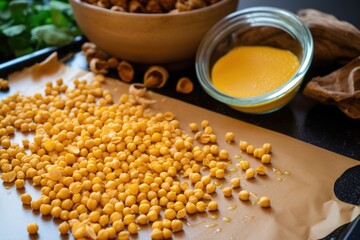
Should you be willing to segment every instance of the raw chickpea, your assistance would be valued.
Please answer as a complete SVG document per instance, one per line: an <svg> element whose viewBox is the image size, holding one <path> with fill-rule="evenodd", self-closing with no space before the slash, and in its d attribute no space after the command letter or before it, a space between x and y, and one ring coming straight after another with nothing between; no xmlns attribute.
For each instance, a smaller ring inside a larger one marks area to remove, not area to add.
<svg viewBox="0 0 360 240"><path fill-rule="evenodd" d="M164 218L167 219L171 220L175 219L176 215L176 211L173 209L166 209L164 212Z"/></svg>
<svg viewBox="0 0 360 240"><path fill-rule="evenodd" d="M260 197L257 203L262 207L266 208L270 207L270 199L268 197L264 196L263 196L261 197Z"/></svg>
<svg viewBox="0 0 360 240"><path fill-rule="evenodd" d="M67 221L63 221L59 226L58 229L61 234L64 235L68 233L70 229L70 226Z"/></svg>
<svg viewBox="0 0 360 240"><path fill-rule="evenodd" d="M128 229L129 233L133 235L138 233L138 231L136 223L133 222L128 225Z"/></svg>
<svg viewBox="0 0 360 240"><path fill-rule="evenodd" d="M215 201L210 201L208 204L208 211L217 211L218 209L218 203Z"/></svg>
<svg viewBox="0 0 360 240"><path fill-rule="evenodd" d="M162 230L158 228L154 228L153 230L152 228L151 234L151 238L155 240L158 240L163 239L163 234Z"/></svg>
<svg viewBox="0 0 360 240"><path fill-rule="evenodd" d="M246 149L246 152L249 154L253 154L253 153L255 149L255 147L254 146L249 144Z"/></svg>
<svg viewBox="0 0 360 240"><path fill-rule="evenodd" d="M196 205L192 202L188 202L185 207L187 213L190 214L195 214L197 212Z"/></svg>
<svg viewBox="0 0 360 240"><path fill-rule="evenodd" d="M163 238L166 239L171 239L172 237L172 231L168 228L164 228L162 231Z"/></svg>
<svg viewBox="0 0 360 240"><path fill-rule="evenodd" d="M219 179L223 179L225 177L225 173L224 169L217 169L215 173L215 177Z"/></svg>
<svg viewBox="0 0 360 240"><path fill-rule="evenodd" d="M254 177L255 175L255 170L252 168L248 168L245 173L245 179L250 179Z"/></svg>
<svg viewBox="0 0 360 240"><path fill-rule="evenodd" d="M243 160L241 161L240 161L239 165L242 170L245 171L250 168L250 163L248 161L244 160Z"/></svg>
<svg viewBox="0 0 360 240"><path fill-rule="evenodd" d="M247 141L242 141L242 139L239 143L239 147L242 151L246 151L246 150L248 146L249 145Z"/></svg>
<svg viewBox="0 0 360 240"><path fill-rule="evenodd" d="M30 205L32 200L32 198L30 194L24 193L26 194L23 194L20 196L21 200L22 203L26 205Z"/></svg>
<svg viewBox="0 0 360 240"><path fill-rule="evenodd" d="M271 151L272 147L270 143L264 143L263 146L262 146L265 151L266 154L269 154Z"/></svg>
<svg viewBox="0 0 360 240"><path fill-rule="evenodd" d="M118 239L121 240L126 240L130 239L130 232L124 230L118 233Z"/></svg>
<svg viewBox="0 0 360 240"><path fill-rule="evenodd" d="M210 184L206 185L206 192L210 194L215 192L216 190L216 185L212 183L208 183Z"/></svg>
<svg viewBox="0 0 360 240"><path fill-rule="evenodd" d="M257 174L261 175L265 175L267 170L267 166L266 168L264 165L261 165L257 166L255 170Z"/></svg>
<svg viewBox="0 0 360 240"><path fill-rule="evenodd" d="M17 189L23 189L25 185L25 183L23 179L18 179L15 181L15 185Z"/></svg>
<svg viewBox="0 0 360 240"><path fill-rule="evenodd" d="M179 232L183 230L183 222L181 220L175 219L173 220L172 220L171 224L171 228L172 232L177 233L175 232Z"/></svg>
<svg viewBox="0 0 360 240"><path fill-rule="evenodd" d="M34 235L37 234L37 233L39 229L38 225L35 221L35 223L29 223L27 226L27 230L30 235Z"/></svg>
<svg viewBox="0 0 360 240"><path fill-rule="evenodd" d="M236 188L240 187L240 178L232 178L230 181L231 186L232 188Z"/></svg>
<svg viewBox="0 0 360 240"><path fill-rule="evenodd" d="M224 196L227 197L233 196L232 195L232 188L230 187L224 187L222 191Z"/></svg>
<svg viewBox="0 0 360 240"><path fill-rule="evenodd" d="M271 163L271 155L266 153L267 154L264 154L261 158L261 162L265 164L267 164Z"/></svg>
<svg viewBox="0 0 360 240"><path fill-rule="evenodd" d="M246 190L241 190L238 194L239 199L245 201L246 201L250 199L250 193Z"/></svg>
<svg viewBox="0 0 360 240"><path fill-rule="evenodd" d="M232 132L227 132L225 135L225 141L229 143L232 143L233 142L235 138L235 134Z"/></svg>
<svg viewBox="0 0 360 240"><path fill-rule="evenodd" d="M198 125L195 123L191 123L190 122L189 127L192 132L197 132L199 129Z"/></svg>

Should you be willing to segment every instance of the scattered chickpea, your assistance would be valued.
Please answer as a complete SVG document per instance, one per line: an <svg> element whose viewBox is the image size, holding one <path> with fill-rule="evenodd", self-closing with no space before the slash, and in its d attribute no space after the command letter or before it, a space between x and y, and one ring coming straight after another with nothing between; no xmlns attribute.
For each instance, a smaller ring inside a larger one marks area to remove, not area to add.
<svg viewBox="0 0 360 240"><path fill-rule="evenodd" d="M130 223L128 226L128 230L130 234L134 235L138 233L138 228L136 224L137 223L132 222L134 223Z"/></svg>
<svg viewBox="0 0 360 240"><path fill-rule="evenodd" d="M263 196L259 198L258 203L261 207L267 208L270 207L270 199L268 197L264 196Z"/></svg>
<svg viewBox="0 0 360 240"><path fill-rule="evenodd" d="M265 153L269 154L271 151L272 147L270 143L264 143L263 146L264 151L265 149Z"/></svg>
<svg viewBox="0 0 360 240"><path fill-rule="evenodd" d="M175 219L173 220L172 220L171 224L171 228L172 232L177 233L175 232L179 232L183 230L183 222L181 220Z"/></svg>
<svg viewBox="0 0 360 240"><path fill-rule="evenodd" d="M261 165L257 166L255 170L257 174L261 175L265 175L267 170L267 166L266 168L264 165Z"/></svg>
<svg viewBox="0 0 360 240"><path fill-rule="evenodd" d="M232 178L230 181L231 186L232 188L236 188L240 187L240 178Z"/></svg>
<svg viewBox="0 0 360 240"><path fill-rule="evenodd" d="M249 145L247 141L244 141L242 139L239 143L239 147L242 151L246 151L248 146Z"/></svg>
<svg viewBox="0 0 360 240"><path fill-rule="evenodd" d="M30 194L24 193L26 194L23 194L20 196L21 200L22 203L26 205L30 205L32 200L32 198Z"/></svg>
<svg viewBox="0 0 360 240"><path fill-rule="evenodd" d="M163 239L163 234L162 230L158 228L154 228L153 230L152 228L151 237L152 239L157 240Z"/></svg>
<svg viewBox="0 0 360 240"><path fill-rule="evenodd" d="M208 204L208 211L217 211L218 209L218 203L215 201L210 201Z"/></svg>
<svg viewBox="0 0 360 240"><path fill-rule="evenodd" d="M232 195L232 188L230 187L224 187L222 191L224 196L227 197L233 196Z"/></svg>
<svg viewBox="0 0 360 240"><path fill-rule="evenodd" d="M124 231L119 232L118 235L118 239L121 240L126 240L130 239L130 232L128 231L122 230Z"/></svg>
<svg viewBox="0 0 360 240"><path fill-rule="evenodd" d="M254 177L255 175L255 170L252 168L250 168L246 170L245 175L245 179L250 179Z"/></svg>
<svg viewBox="0 0 360 240"><path fill-rule="evenodd" d="M203 120L201 124L191 123L188 128L195 133L202 127L203 145L197 146L195 140L180 129L180 124L172 112L153 114L148 114L143 105L132 102L130 95L123 95L115 105L109 91L100 88L105 78L99 73L94 84L78 79L73 80L75 89L68 88L60 78L54 83L46 84L45 94L38 93L33 96L22 96L15 94L2 101L0 134L2 178L14 183L18 189L24 188L26 178L41 189L41 197L33 201L29 194L20 195L21 201L44 216L48 215L63 221L58 228L61 234L72 233L74 238L81 238L85 237L103 239L114 238L129 239L131 234L137 234L139 225L145 225L152 223L153 230L150 236L154 239L170 239L173 233L184 230L182 220L191 214L218 210L218 203L212 200L211 194L216 191L217 182L211 183L211 177L223 179L230 163L229 152L216 144L217 138L208 120ZM271 144L264 144L262 148L258 148L255 154L263 164L270 163ZM32 140L22 139L22 145L11 142L11 135L20 131L35 134ZM245 172L245 178L254 177L255 172L261 174L261 168L251 169L248 161L240 161L240 166ZM240 186L240 178L232 178L229 186L222 189L224 196L232 196L232 189ZM254 155L255 147L241 140L239 144L240 149ZM96 61L100 60L114 68L116 64L115 58L110 61L99 57ZM234 133L228 131L225 135L225 140L230 143L235 139ZM180 182L178 175L187 173L190 182ZM249 193L243 190L239 192L239 198L244 200ZM209 175L203 176L202 172L207 166L210 170ZM108 66L96 66L101 70L108 70ZM33 232L38 232L38 225Z"/></svg>
<svg viewBox="0 0 360 240"><path fill-rule="evenodd" d="M17 189L23 189L25 185L25 183L23 179L18 179L15 181L15 185Z"/></svg>
<svg viewBox="0 0 360 240"><path fill-rule="evenodd" d="M217 169L215 173L215 177L219 179L223 179L225 177L225 173L224 169Z"/></svg>
<svg viewBox="0 0 360 240"><path fill-rule="evenodd" d="M210 125L209 121L207 120L202 120L201 125L202 128L204 129Z"/></svg>
<svg viewBox="0 0 360 240"><path fill-rule="evenodd" d="M245 171L250 168L250 164L247 160L244 160L240 161L239 165L242 170Z"/></svg>
<svg viewBox="0 0 360 240"><path fill-rule="evenodd" d="M246 190L241 190L238 194L239 199L245 201L246 201L250 199L250 193Z"/></svg>
<svg viewBox="0 0 360 240"><path fill-rule="evenodd" d="M34 235L38 233L39 228L37 223L36 222L34 223L29 223L27 226L27 230L30 235Z"/></svg>
<svg viewBox="0 0 360 240"><path fill-rule="evenodd" d="M235 138L235 134L232 132L226 132L225 137L225 141L229 143L232 143L233 142Z"/></svg>
<svg viewBox="0 0 360 240"><path fill-rule="evenodd" d="M249 154L253 154L253 153L255 149L256 148L252 145L248 145L246 148L246 152Z"/></svg>
<svg viewBox="0 0 360 240"><path fill-rule="evenodd" d="M197 132L199 129L198 125L195 123L190 123L189 125L190 131L195 132Z"/></svg>
<svg viewBox="0 0 360 240"><path fill-rule="evenodd" d="M61 234L64 235L68 233L70 229L70 226L67 221L63 221L59 226L58 229Z"/></svg>
<svg viewBox="0 0 360 240"><path fill-rule="evenodd" d="M171 239L172 237L173 232L169 229L168 228L164 228L162 231L163 238L166 239Z"/></svg>
<svg viewBox="0 0 360 240"><path fill-rule="evenodd" d="M262 157L265 153L265 152L264 148L255 148L253 154L254 157L261 159Z"/></svg>
<svg viewBox="0 0 360 240"><path fill-rule="evenodd" d="M265 164L267 164L271 163L271 155L266 153L267 154L264 154L261 158L261 162Z"/></svg>

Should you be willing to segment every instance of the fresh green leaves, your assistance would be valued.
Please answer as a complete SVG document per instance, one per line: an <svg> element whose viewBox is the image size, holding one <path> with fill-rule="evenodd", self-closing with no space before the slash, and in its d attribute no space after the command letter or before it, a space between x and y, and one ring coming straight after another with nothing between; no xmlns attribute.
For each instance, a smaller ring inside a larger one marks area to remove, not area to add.
<svg viewBox="0 0 360 240"><path fill-rule="evenodd" d="M73 40L72 33L66 28L60 28L52 24L48 24L50 25L45 25L34 28L31 32L32 38L33 40L46 45L51 45L56 46L63 45L72 41Z"/></svg>
<svg viewBox="0 0 360 240"><path fill-rule="evenodd" d="M0 62L6 61L12 58L27 54L42 48L50 46L60 46L70 42L80 33L73 16L71 7L67 0L0 0Z"/></svg>

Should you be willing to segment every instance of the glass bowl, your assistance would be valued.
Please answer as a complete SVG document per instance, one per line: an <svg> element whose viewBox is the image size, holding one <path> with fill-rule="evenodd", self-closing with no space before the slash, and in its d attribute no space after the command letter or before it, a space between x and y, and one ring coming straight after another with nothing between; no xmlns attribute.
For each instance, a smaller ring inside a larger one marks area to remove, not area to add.
<svg viewBox="0 0 360 240"><path fill-rule="evenodd" d="M298 90L308 69L310 67L313 55L313 42L311 33L307 26L299 20L295 14L286 10L272 7L254 7L237 11L225 17L212 27L207 33L200 44L197 52L195 65L198 78L202 86L207 93L215 99L243 112L256 114L267 113L277 110L287 104L294 96ZM282 85L274 90L258 96L242 98L232 96L225 94L217 89L212 83L211 70L217 60L234 48L241 46L268 46L291 51L299 60L299 66L295 74Z"/></svg>

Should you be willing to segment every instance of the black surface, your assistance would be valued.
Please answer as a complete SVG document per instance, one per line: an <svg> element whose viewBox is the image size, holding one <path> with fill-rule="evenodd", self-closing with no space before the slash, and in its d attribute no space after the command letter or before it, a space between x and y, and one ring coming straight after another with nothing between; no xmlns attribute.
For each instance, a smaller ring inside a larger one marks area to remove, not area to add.
<svg viewBox="0 0 360 240"><path fill-rule="evenodd" d="M336 181L334 185L334 191L337 198L345 202L355 205L360 205L360 165L351 168L345 171Z"/></svg>

